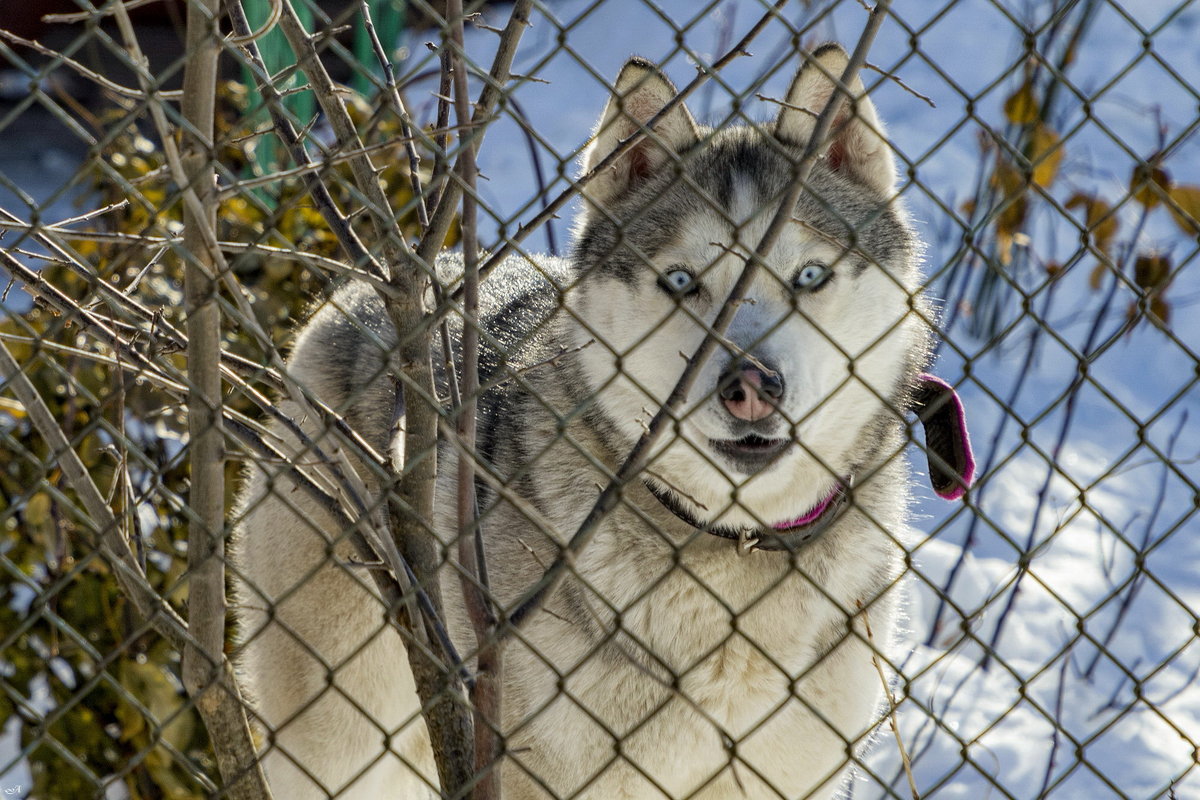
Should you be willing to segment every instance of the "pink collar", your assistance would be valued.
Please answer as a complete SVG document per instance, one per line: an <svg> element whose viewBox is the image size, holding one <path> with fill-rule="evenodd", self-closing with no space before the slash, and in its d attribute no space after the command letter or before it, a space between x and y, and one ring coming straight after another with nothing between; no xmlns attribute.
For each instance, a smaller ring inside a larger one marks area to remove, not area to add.
<svg viewBox="0 0 1200 800"><path fill-rule="evenodd" d="M738 541L741 548L749 552L760 550L795 552L811 543L827 530L838 517L850 498L848 488L853 480L838 481L826 497L801 516L790 521L774 525L769 528L706 524L699 521L682 498L674 491L661 487L648 478L643 478L643 485L665 508L690 527L717 536Z"/></svg>
<svg viewBox="0 0 1200 800"><path fill-rule="evenodd" d="M786 531L812 524L824 514L828 508L843 492L841 482L835 484L828 495L802 516L790 521L773 525L772 529L776 531Z"/></svg>

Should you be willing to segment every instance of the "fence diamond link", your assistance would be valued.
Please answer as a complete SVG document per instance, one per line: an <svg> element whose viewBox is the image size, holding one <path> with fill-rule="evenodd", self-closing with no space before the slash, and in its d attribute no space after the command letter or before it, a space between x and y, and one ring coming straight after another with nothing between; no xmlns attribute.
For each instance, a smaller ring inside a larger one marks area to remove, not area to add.
<svg viewBox="0 0 1200 800"><path fill-rule="evenodd" d="M510 3L413 0L172 0L98 3L62 0L5 9L0 29L0 645L0 791L12 798L947 798L1200 798L1200 582L1196 577L1200 389L1197 258L1200 241L1200 3L1098 0L898 2L520 0Z"/></svg>

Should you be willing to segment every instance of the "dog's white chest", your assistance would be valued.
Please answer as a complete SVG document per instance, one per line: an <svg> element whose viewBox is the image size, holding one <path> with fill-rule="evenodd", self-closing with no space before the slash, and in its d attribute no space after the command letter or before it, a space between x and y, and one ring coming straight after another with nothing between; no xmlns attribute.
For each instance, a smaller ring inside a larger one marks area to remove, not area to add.
<svg viewBox="0 0 1200 800"><path fill-rule="evenodd" d="M562 624L554 634L563 660L554 666L566 680L545 681L542 708L514 745L529 748L530 759L572 766L559 788L569 794L587 784L583 797L647 797L657 785L672 795L710 798L777 797L776 791L822 798L825 789L817 790L828 770L818 768L845 751L847 741L860 736L879 692L878 678L870 670L870 657L847 630L846 616L792 570L743 572L740 559L726 575L697 564L677 563L648 582L638 569L625 573L627 580L608 584L598 575L592 585L616 610L605 645L588 647ZM639 573L644 581L636 588L630 575Z"/></svg>

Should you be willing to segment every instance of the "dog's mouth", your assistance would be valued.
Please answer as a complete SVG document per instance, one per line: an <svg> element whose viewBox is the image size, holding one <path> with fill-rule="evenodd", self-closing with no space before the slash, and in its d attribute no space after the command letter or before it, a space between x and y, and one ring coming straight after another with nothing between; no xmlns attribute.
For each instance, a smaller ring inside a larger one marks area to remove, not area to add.
<svg viewBox="0 0 1200 800"><path fill-rule="evenodd" d="M758 471L767 466L792 443L788 438L770 438L752 433L736 439L710 439L710 444L714 452L722 456L740 471L749 472Z"/></svg>

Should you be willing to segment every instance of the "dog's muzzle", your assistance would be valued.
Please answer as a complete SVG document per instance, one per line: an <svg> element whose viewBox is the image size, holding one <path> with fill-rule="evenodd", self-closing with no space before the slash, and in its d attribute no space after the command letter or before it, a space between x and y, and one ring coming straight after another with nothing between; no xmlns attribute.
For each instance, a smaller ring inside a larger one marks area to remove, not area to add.
<svg viewBox="0 0 1200 800"><path fill-rule="evenodd" d="M748 360L732 365L719 379L719 395L725 409L736 419L751 423L767 418L776 411L783 398L785 387L782 377L778 370L760 361L754 362Z"/></svg>
<svg viewBox="0 0 1200 800"><path fill-rule="evenodd" d="M966 424L965 411L961 400L951 385L933 375L921 374L915 380L912 393L912 409L924 428L930 482L938 495L948 500L956 500L962 497L973 482L976 466ZM760 550L794 552L812 543L836 521L849 503L854 480L851 475L837 480L822 500L801 515L789 521L759 527L739 527L701 522L678 492L660 485L650 478L643 478L644 486L665 508L692 528L739 543L739 552L752 552ZM739 365L736 379L740 388L729 388L733 400L726 397L726 389L735 385L722 377L722 399L728 407L731 402L744 410L757 408L745 395L745 374L756 373L760 383L754 387L758 396L764 374L755 366ZM777 391L782 395L782 381Z"/></svg>

